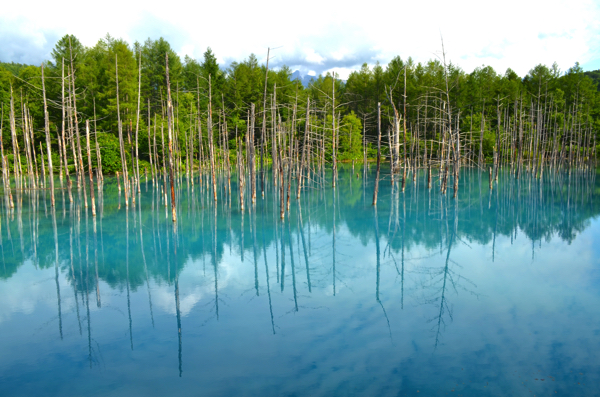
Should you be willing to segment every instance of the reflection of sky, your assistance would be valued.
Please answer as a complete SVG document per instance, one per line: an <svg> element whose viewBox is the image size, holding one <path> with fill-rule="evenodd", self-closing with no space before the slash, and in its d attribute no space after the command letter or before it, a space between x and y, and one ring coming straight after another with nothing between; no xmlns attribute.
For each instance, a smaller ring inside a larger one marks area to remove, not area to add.
<svg viewBox="0 0 600 397"><path fill-rule="evenodd" d="M43 386L51 394L127 395L132 393L197 395L199 390L208 395L283 395L291 393L317 395L374 395L426 393L437 395L455 390L464 395L523 395L530 390L547 395L558 389L570 395L594 395L598 383L596 351L600 348L598 273L600 222L593 219L590 226L569 245L557 238L533 244L520 232L512 245L509 237L497 236L493 263L491 243L483 246L458 242L452 247L449 266L454 275L447 282L444 295L449 311L443 312L438 344L435 348L446 251L429 251L417 246L405 253L404 286L393 260L401 270L401 253L385 254L387 226L380 224L381 243L380 304L376 300L376 260L373 240L365 248L344 226L336 228L336 297L333 296L332 235L313 227L310 263L312 294L308 290L302 243L292 234L298 312L295 307L289 248L286 231L286 266L283 293L277 279L275 245L268 246L269 291L259 234L256 270L252 250L246 251L243 264L236 250L225 247L218 271L219 317L216 317L214 270L210 258L189 259L179 275L183 378L178 378L178 340L174 283L149 282L155 323L152 327L148 291L145 285L130 293L132 336L130 340L126 290L113 290L101 281L102 308L96 308L95 289L89 296L91 349L93 370L89 371L86 303L79 292L79 321L77 317L74 291L65 273L60 275L63 340L60 336L54 269L38 270L28 262L0 286L0 391L4 395L26 395ZM275 335L272 331L268 291L271 295ZM255 288L255 269L258 276L258 294Z"/></svg>

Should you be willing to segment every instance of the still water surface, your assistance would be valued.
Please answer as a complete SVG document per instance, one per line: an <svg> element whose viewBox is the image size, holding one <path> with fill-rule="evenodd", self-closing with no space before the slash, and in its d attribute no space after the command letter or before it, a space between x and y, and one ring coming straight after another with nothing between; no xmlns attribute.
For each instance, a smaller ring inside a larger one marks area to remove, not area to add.
<svg viewBox="0 0 600 397"><path fill-rule="evenodd" d="M221 189L217 206L196 177L194 190L184 178L178 191L178 223L174 229L160 192L148 181L134 205L126 206L114 180L106 178L95 221L76 196L74 205L58 193L55 213L44 193L15 195L15 209L8 213L2 199L0 290L0 396L119 396L238 396L439 396L446 395L479 396L533 395L600 396L600 203L595 175L544 175L543 180L515 179L503 172L491 192L486 175L470 169L462 172L458 200L427 188L425 172L409 182L404 193L392 188L388 176L381 182L377 208L371 206L374 172L364 181L361 169L341 168L336 189L311 182L298 202L293 196L284 222L280 220L277 194L268 175L265 197L241 213L234 178L230 201Z"/></svg>

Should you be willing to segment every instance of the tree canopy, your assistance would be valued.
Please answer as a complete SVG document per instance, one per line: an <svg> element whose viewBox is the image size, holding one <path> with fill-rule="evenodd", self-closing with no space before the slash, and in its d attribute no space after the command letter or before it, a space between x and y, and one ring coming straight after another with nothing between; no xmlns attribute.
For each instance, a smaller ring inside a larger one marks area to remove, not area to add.
<svg viewBox="0 0 600 397"><path fill-rule="evenodd" d="M578 63L562 73L556 65L536 65L522 78L510 68L503 72L484 65L468 73L453 64L444 65L438 58L425 63L395 57L387 64L364 64L344 81L330 73L319 76L306 87L292 77L291 70L286 66L267 70L254 54L223 67L210 47L203 53L203 59L180 58L165 38L148 39L143 43L130 43L107 35L91 47L86 47L74 35L66 35L56 42L46 66L46 87L49 103L51 131L56 131L62 123L61 105L65 100L76 106L80 121L93 120L98 134L117 136L117 77L119 110L124 129L129 133L135 129L138 98L138 74L141 68L140 129L143 143L147 136L150 119L166 117L166 59L168 54L170 83L177 120L176 135L181 140L207 123L210 81L213 121L227 123L227 141L234 140L236 130L244 137L249 109L254 103L257 114L257 129L261 128L264 111L269 122L288 122L294 113L297 117L298 136L303 134L303 110L309 97L315 126L330 125L332 116L339 120L339 160L361 158L361 151L356 147L365 131L367 142L373 142L376 135L377 104L381 102L383 130L391 124L396 106L407 121L407 134L432 138L440 133L435 121L442 107L449 106L461 115L459 129L483 131L485 156L490 156L494 145L492 136L509 117L516 117L516 113L501 113L519 103L520 111L526 114L541 108L550 109L557 124L575 113L597 134L600 126L600 71L584 72ZM11 91L18 120L22 120L24 107L31 114L36 138L43 138L43 113L41 105L41 66L0 62L0 101L3 108L2 123L7 126ZM2 128L4 142L11 140L8 129ZM447 80L450 103L444 102ZM148 149L142 146L142 158L149 156Z"/></svg>

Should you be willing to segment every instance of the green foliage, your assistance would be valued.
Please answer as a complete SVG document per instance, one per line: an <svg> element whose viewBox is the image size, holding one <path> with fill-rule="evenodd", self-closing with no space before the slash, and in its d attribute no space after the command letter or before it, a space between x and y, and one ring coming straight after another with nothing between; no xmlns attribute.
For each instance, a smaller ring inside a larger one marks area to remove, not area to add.
<svg viewBox="0 0 600 397"><path fill-rule="evenodd" d="M352 110L352 112L343 117L338 131L339 135L339 154L338 158L341 160L358 160L363 158L362 143L362 123Z"/></svg>
<svg viewBox="0 0 600 397"><path fill-rule="evenodd" d="M2 121L3 123L8 121L8 117L10 100L10 89L14 82L14 75L12 71L3 66L7 64L0 64L0 102L2 105L3 110Z"/></svg>
<svg viewBox="0 0 600 397"><path fill-rule="evenodd" d="M208 47L204 54L204 60L200 67L201 74L205 81L210 77L211 85L211 89L214 93L216 98L219 98L222 91L224 87L225 81L224 74L219 67L217 60L210 47Z"/></svg>
<svg viewBox="0 0 600 397"><path fill-rule="evenodd" d="M466 115L461 122L463 131L468 131L469 137L467 141L471 151L475 153L478 158L481 139L481 132L483 128L483 144L482 146L484 158L492 158L496 139L495 132L490 131L490 121L480 113L476 113L472 115ZM482 126L482 117L485 123Z"/></svg>
<svg viewBox="0 0 600 397"><path fill-rule="evenodd" d="M599 70L584 72L584 75L590 78L596 86L598 91L599 89L600 91L600 68Z"/></svg>
<svg viewBox="0 0 600 397"><path fill-rule="evenodd" d="M103 172L107 174L113 174L118 171L122 171L122 164L119 149L119 142L118 138L111 134L98 134L98 141L100 148Z"/></svg>
<svg viewBox="0 0 600 397"><path fill-rule="evenodd" d="M165 99L167 94L166 75L166 54L168 58L170 86L175 113L176 153L184 158L190 134L195 138L194 158L199 154L198 129L202 129L202 140L206 151L209 98L212 103L215 144L219 144L218 123L227 124L227 139L234 150L236 129L240 139L245 137L250 106L255 105L255 127L259 138L264 116L267 129L280 122L283 129L290 129L295 106L296 138L302 138L305 130L305 111L308 97L312 114L310 128L313 134L325 134L327 156L331 156L331 115L335 112L339 143L337 158L341 160L361 159L363 131L372 157L376 144L377 122L377 104L381 102L382 149L388 150L386 131L393 119L393 106L406 120L411 131L418 123L419 137L434 141L434 150L441 139L440 120L446 120L448 108L456 115L460 112L461 133L473 137L462 144L479 153L481 120L484 119L483 149L486 157L492 157L498 129L502 130L504 122L514 123L516 113L524 115L524 126L539 108L550 117L547 121L561 129L575 114L585 127L600 130L600 97L598 90L600 71L584 73L578 63L563 73L556 66L536 65L523 79L509 68L502 74L484 65L468 73L453 64L445 65L437 59L422 63L396 57L386 65L364 63L359 70L352 72L345 83L336 75L334 88L331 72L317 77L309 87L304 87L297 81L291 81L291 70L285 66L268 70L253 53L240 62L232 62L227 70L222 69L214 52L208 47L199 61L187 56L182 60L164 38L131 44L108 35L91 47L85 47L74 35L65 35L56 43L45 71L53 151L58 152L56 133L62 127L62 75L69 76L75 75L75 99L81 131L86 120L96 124L103 157L104 172L111 173L121 169L118 141L118 115L122 121L126 146L133 144L137 121L138 77L141 55L140 140L140 159L149 160L148 126L154 136L156 115L157 150L161 152L161 128L166 127ZM23 151L23 108L32 116L35 143L45 142L40 67L0 62L0 101L2 108L2 131L5 151L10 142L9 111L11 86L13 91L17 135ZM67 99L74 89L69 83L65 88ZM119 92L119 115L117 111L117 64ZM209 75L211 83L210 99L208 83Z"/></svg>
<svg viewBox="0 0 600 397"><path fill-rule="evenodd" d="M75 70L78 70L80 65L85 61L86 49L80 41L73 35L68 34L64 36L56 43L54 48L51 53L54 67L59 69L62 67L63 59L66 67L70 67L71 59Z"/></svg>
<svg viewBox="0 0 600 397"><path fill-rule="evenodd" d="M159 111L162 104L161 100L166 99L167 92L166 81L166 57L168 54L169 64L169 77L172 91L174 91L179 87L184 88L184 68L179 57L174 51L165 39L161 37L157 40L148 39L141 48L142 54L142 97L149 98L155 109Z"/></svg>
<svg viewBox="0 0 600 397"><path fill-rule="evenodd" d="M13 75L18 75L21 69L26 67L29 65L11 62L9 63L4 62L0 62L0 70L4 70L8 72Z"/></svg>
<svg viewBox="0 0 600 397"><path fill-rule="evenodd" d="M200 64L197 60L193 59L186 55L184 59L183 70L183 76L184 82L183 86L186 91L196 91L200 84L199 81L202 75L202 69Z"/></svg>
<svg viewBox="0 0 600 397"><path fill-rule="evenodd" d="M227 74L228 78L228 86L227 95L229 104L235 109L234 114L239 117L242 116L241 109L249 107L251 103L257 105L261 102L264 86L264 79L265 75L259 66L258 61L255 55L251 54L246 60L241 63L234 62L231 64Z"/></svg>

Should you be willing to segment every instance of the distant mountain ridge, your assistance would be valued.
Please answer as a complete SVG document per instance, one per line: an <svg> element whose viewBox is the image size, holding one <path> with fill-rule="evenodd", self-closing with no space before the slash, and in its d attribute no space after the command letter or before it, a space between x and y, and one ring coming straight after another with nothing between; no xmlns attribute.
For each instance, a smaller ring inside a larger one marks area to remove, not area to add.
<svg viewBox="0 0 600 397"><path fill-rule="evenodd" d="M318 78L318 76L311 76L309 75L303 76L298 69L292 73L292 74L290 78L292 81L298 79L296 80L301 80L300 81L304 87L308 87L311 82L311 81L319 79Z"/></svg>
<svg viewBox="0 0 600 397"><path fill-rule="evenodd" d="M304 87L307 88L310 84L312 81L316 81L321 76L319 75L312 76L310 75L303 76L298 69L291 74L291 75L290 79L293 81L297 79L300 80ZM348 81L346 80L341 80L344 84ZM338 76L337 80L340 80Z"/></svg>

